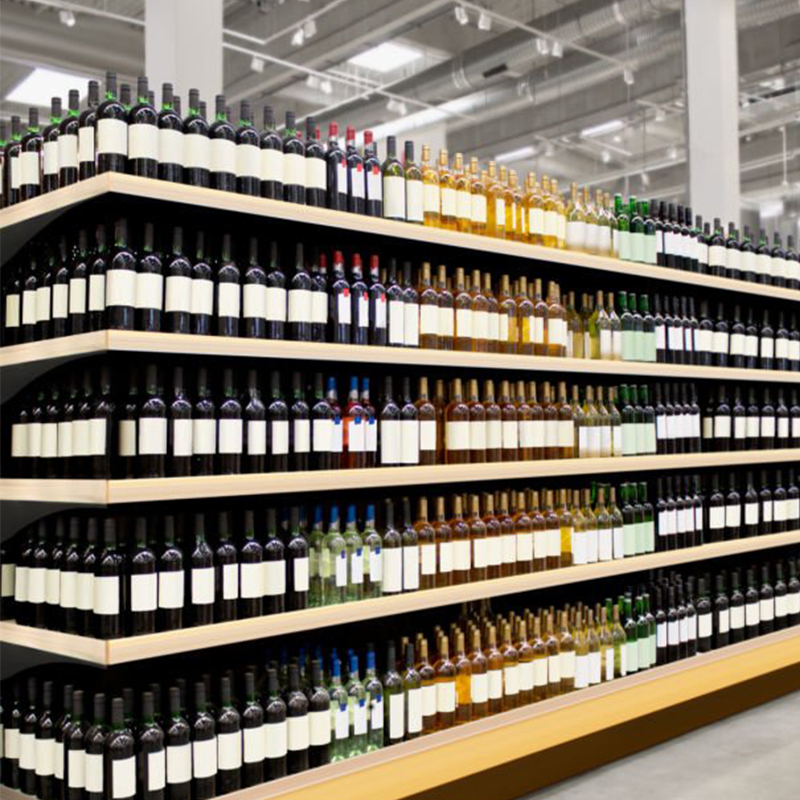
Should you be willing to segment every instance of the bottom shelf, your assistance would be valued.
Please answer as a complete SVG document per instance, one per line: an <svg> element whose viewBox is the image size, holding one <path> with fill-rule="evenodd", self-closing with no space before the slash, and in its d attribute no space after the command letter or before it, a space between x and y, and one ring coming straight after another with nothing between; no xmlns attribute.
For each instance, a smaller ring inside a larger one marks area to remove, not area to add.
<svg viewBox="0 0 800 800"><path fill-rule="evenodd" d="M800 625L692 658L542 702L331 765L226 795L226 800L267 800L290 797L294 800L328 800L345 796L351 800L399 800L442 788L449 784L575 742L710 696L783 670L791 670L790 679L780 685L783 692L800 686ZM711 718L683 720L683 731L741 709L735 705L721 703ZM0 800L30 800L29 796L0 786ZM592 764L575 763L574 773L603 762L594 754ZM629 753L651 743L633 739ZM547 775L536 775L536 787L548 784ZM751 704L766 698L752 695ZM622 754L617 746L609 759ZM497 796L515 796L502 791Z"/></svg>

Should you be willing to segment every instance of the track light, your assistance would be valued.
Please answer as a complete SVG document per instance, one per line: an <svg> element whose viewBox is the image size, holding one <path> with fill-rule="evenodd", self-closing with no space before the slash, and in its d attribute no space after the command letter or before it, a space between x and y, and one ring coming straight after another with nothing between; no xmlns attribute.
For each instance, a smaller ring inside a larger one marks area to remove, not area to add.
<svg viewBox="0 0 800 800"><path fill-rule="evenodd" d="M655 121L661 123L666 120L666 114L664 110L660 107L658 107L655 112Z"/></svg>
<svg viewBox="0 0 800 800"><path fill-rule="evenodd" d="M320 80L318 76L311 74L310 73L307 77L305 82L307 87L311 89L320 89Z"/></svg>
<svg viewBox="0 0 800 800"><path fill-rule="evenodd" d="M477 25L480 30L486 31L490 31L492 27L492 19L487 13L482 11L479 15Z"/></svg>
<svg viewBox="0 0 800 800"><path fill-rule="evenodd" d="M563 44L559 41L553 40L551 50L553 57L558 58L563 58Z"/></svg>
<svg viewBox="0 0 800 800"><path fill-rule="evenodd" d="M331 81L326 79L321 82L319 88L324 94L329 95L333 93L333 87Z"/></svg>
<svg viewBox="0 0 800 800"><path fill-rule="evenodd" d="M250 67L253 72L258 73L263 73L265 66L265 61L257 56L253 56L250 63Z"/></svg>
<svg viewBox="0 0 800 800"><path fill-rule="evenodd" d="M291 44L296 47L299 47L303 45L305 38L303 28L298 28L294 33L291 39Z"/></svg>
<svg viewBox="0 0 800 800"><path fill-rule="evenodd" d="M625 68L623 71L623 79L626 85L633 85L635 81L633 70L629 68Z"/></svg>
<svg viewBox="0 0 800 800"><path fill-rule="evenodd" d="M601 153L601 159L602 163L606 164L610 162L611 158L611 153L607 150L603 150Z"/></svg>
<svg viewBox="0 0 800 800"><path fill-rule="evenodd" d="M469 16L465 7L461 5L456 5L454 13L455 13L455 18L459 24L463 26L468 24L469 20Z"/></svg>
<svg viewBox="0 0 800 800"><path fill-rule="evenodd" d="M405 102L396 100L395 98L390 98L387 104L387 110L400 116L405 116L407 113L407 107Z"/></svg>
<svg viewBox="0 0 800 800"><path fill-rule="evenodd" d="M549 51L549 44L546 38L540 37L536 39L536 50L538 54L544 56L548 55Z"/></svg>
<svg viewBox="0 0 800 800"><path fill-rule="evenodd" d="M676 146L670 146L667 151L667 156L672 160L677 160L678 156L678 151Z"/></svg>
<svg viewBox="0 0 800 800"><path fill-rule="evenodd" d="M641 179L642 185L645 187L649 187L650 183L650 179L648 173L646 172L642 172L640 177Z"/></svg>
<svg viewBox="0 0 800 800"><path fill-rule="evenodd" d="M303 25L302 29L304 34L304 38L308 39L314 36L317 32L317 27L316 23L314 19L308 19Z"/></svg>
<svg viewBox="0 0 800 800"><path fill-rule="evenodd" d="M74 27L76 23L76 19L75 14L70 10L64 9L59 11L59 19L62 24L69 28Z"/></svg>

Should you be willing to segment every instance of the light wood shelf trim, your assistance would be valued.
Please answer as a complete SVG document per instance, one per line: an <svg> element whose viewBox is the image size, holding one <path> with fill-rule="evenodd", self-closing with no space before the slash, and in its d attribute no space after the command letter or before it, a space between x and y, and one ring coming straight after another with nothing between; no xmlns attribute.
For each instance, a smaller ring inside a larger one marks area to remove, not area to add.
<svg viewBox="0 0 800 800"><path fill-rule="evenodd" d="M92 480L34 479L0 478L0 497L7 501L69 502L99 505L203 498L277 494L313 491L327 491L352 488L349 479L356 476L361 488L445 484L485 480L506 480L560 477L574 475L598 475L631 472L793 462L800 460L800 449L789 448L774 450L603 458L586 458L540 461L504 462L500 463L376 468L353 471L345 470L180 477L174 478Z"/></svg>
<svg viewBox="0 0 800 800"><path fill-rule="evenodd" d="M98 665L107 665L110 656L106 641L102 640L54 631L19 625L12 620L2 620L0 624L0 643L16 645L43 652L76 659Z"/></svg>
<svg viewBox="0 0 800 800"><path fill-rule="evenodd" d="M704 654L461 726L286 778L228 794L228 800L328 800L332 797L346 797L352 800L399 800L558 746L582 736L601 732L746 682L800 664L800 627L796 626ZM0 800L31 800L20 792L1 787Z"/></svg>
<svg viewBox="0 0 800 800"><path fill-rule="evenodd" d="M709 544L696 547L638 556L614 561L570 567L543 572L497 579L293 612L102 642L84 637L22 626L10 621L0 623L0 639L7 643L79 659L103 666L108 666L226 645L381 618L486 598L503 596L653 569L667 568L682 564L751 552L800 543L800 530L777 534Z"/></svg>
<svg viewBox="0 0 800 800"><path fill-rule="evenodd" d="M335 344L186 335L167 333L110 330L92 332L71 337L11 346L0 349L0 367L11 367L39 361L107 352L137 352L187 355L262 358L390 365L409 365L436 368L444 367L474 369L553 371L569 373L663 378L666 368L676 380L690 378L729 381L800 383L800 372L769 370L755 370L655 363L611 361L534 356Z"/></svg>
<svg viewBox="0 0 800 800"><path fill-rule="evenodd" d="M237 213L244 213L282 221L301 222L344 230L465 249L620 274L695 286L701 281L704 289L718 289L800 302L800 291L669 269L657 266L624 261L617 259L451 231L378 218L357 216L344 212L293 204L284 202L116 173L107 173L88 180L0 211L0 230L50 212L109 192Z"/></svg>

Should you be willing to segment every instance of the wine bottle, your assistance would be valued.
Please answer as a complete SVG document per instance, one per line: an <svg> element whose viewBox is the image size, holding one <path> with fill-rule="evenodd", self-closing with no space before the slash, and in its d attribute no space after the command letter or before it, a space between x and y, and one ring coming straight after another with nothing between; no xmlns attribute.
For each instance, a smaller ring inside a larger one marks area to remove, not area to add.
<svg viewBox="0 0 800 800"><path fill-rule="evenodd" d="M216 781L218 769L218 752L215 720L209 710L206 693L206 687L204 681L199 681L194 684L194 714L190 723L191 733L192 795L197 800L211 800L216 794Z"/></svg>
<svg viewBox="0 0 800 800"><path fill-rule="evenodd" d="M104 522L102 551L97 558L94 582L93 624L95 638L106 639L119 638L123 636L123 612L127 605L127 594L124 583L127 566L126 556L118 550L117 533L117 520L113 517L109 517Z"/></svg>
<svg viewBox="0 0 800 800"><path fill-rule="evenodd" d="M142 788L141 795L146 800L164 800L166 795L166 774L167 764L164 732L156 720L156 706L153 692L147 691L142 693L141 708L141 724L136 732L136 775L137 785Z"/></svg>
<svg viewBox="0 0 800 800"><path fill-rule="evenodd" d="M214 619L215 585L214 554L206 540L205 531L205 515L197 512L194 516L194 546L190 556L191 614L191 624L195 626L212 624Z"/></svg>
<svg viewBox="0 0 800 800"><path fill-rule="evenodd" d="M284 165L283 143L275 128L274 108L267 104L263 110L263 130L260 136L260 191L262 197L273 199L283 199Z"/></svg>
<svg viewBox="0 0 800 800"><path fill-rule="evenodd" d="M189 113L183 122L183 182L193 186L210 187L211 154L211 141L209 137L209 125L201 111L200 94L198 89L189 89Z"/></svg>
<svg viewBox="0 0 800 800"><path fill-rule="evenodd" d="M240 106L240 124L236 131L236 189L238 193L254 196L261 196L261 143L259 133L253 126L252 108L249 100L242 100Z"/></svg>
<svg viewBox="0 0 800 800"><path fill-rule="evenodd" d="M165 81L162 85L162 107L157 116L158 158L157 177L162 180L181 183L183 179L184 144L183 123L177 110L173 84Z"/></svg>
<svg viewBox="0 0 800 800"><path fill-rule="evenodd" d="M127 173L149 178L157 178L160 153L159 148L159 115L148 99L148 78L140 76L137 80L137 103L128 114L128 130Z"/></svg>
<svg viewBox="0 0 800 800"><path fill-rule="evenodd" d="M125 173L128 148L127 111L117 97L117 77L115 72L106 72L106 89L104 102L99 105L95 113L97 174L109 171Z"/></svg>
<svg viewBox="0 0 800 800"><path fill-rule="evenodd" d="M191 296L190 301L192 333L200 335L209 335L212 331L212 321L214 313L214 274L212 268L205 258L205 241L203 231L198 231L196 235L195 252L195 262L192 267L191 279ZM185 291L189 287L182 283L184 295L177 303L179 308L186 303Z"/></svg>
<svg viewBox="0 0 800 800"><path fill-rule="evenodd" d="M295 250L295 268L289 285L288 298L288 307L289 339L296 341L312 341L313 304L314 282L308 271L305 263L303 245L298 243Z"/></svg>
<svg viewBox="0 0 800 800"><path fill-rule="evenodd" d="M285 703L285 717L287 725L287 740L286 765L288 774L296 774L309 768L309 740L310 736L308 714L309 706L308 699L300 687L298 664L290 664L288 668L288 686ZM269 748L268 744L268 761L271 760ZM270 707L268 706L268 721L270 716ZM268 682L270 677L268 672Z"/></svg>
<svg viewBox="0 0 800 800"><path fill-rule="evenodd" d="M215 118L209 127L210 151L210 183L211 187L219 190L232 192L236 191L237 175L237 133L228 118L225 96L221 94L215 97Z"/></svg>
<svg viewBox="0 0 800 800"><path fill-rule="evenodd" d="M134 548L130 555L130 587L127 594L130 604L130 614L127 627L129 635L140 635L155 632L158 603L158 589L157 562L155 554L148 544L147 520L143 517L137 517L135 521L135 539Z"/></svg>
<svg viewBox="0 0 800 800"><path fill-rule="evenodd" d="M287 697L287 703L280 697L277 671L271 667L267 669L267 690L264 705L265 733L265 772L267 780L272 780L286 776L291 762L292 772L300 771L303 767L304 757L302 745L304 733L307 729L307 715L303 715L303 705L301 699L295 695L299 692L299 681L296 664L289 667L289 675L295 687L293 697ZM288 732L290 723L293 729L293 743L300 746L290 757L288 748L290 737ZM293 701L290 714L288 703L289 699ZM297 720L291 724L288 717Z"/></svg>
<svg viewBox="0 0 800 800"><path fill-rule="evenodd" d="M299 135L296 126L295 112L291 111L286 111L283 145L283 199L288 202L306 204L306 147Z"/></svg>
<svg viewBox="0 0 800 800"><path fill-rule="evenodd" d="M59 188L59 174L58 141L60 133L60 126L63 119L61 97L52 97L51 102L50 124L46 126L42 132L42 193L51 192Z"/></svg>
<svg viewBox="0 0 800 800"><path fill-rule="evenodd" d="M168 430L167 409L158 379L158 370L156 364L149 364L146 370L145 395L138 414L138 477L164 477L167 452Z"/></svg>
<svg viewBox="0 0 800 800"><path fill-rule="evenodd" d="M217 794L226 794L233 791L237 791L241 786L242 746L241 717L238 710L234 707L232 699L232 690L230 678L222 677L220 681L220 707L216 721L218 762L217 781Z"/></svg>
<svg viewBox="0 0 800 800"><path fill-rule="evenodd" d="M263 548L264 578L264 605L263 610L265 614L283 613L286 608L286 571L287 567L284 544L279 537L275 509L270 507L267 511L267 535Z"/></svg>
<svg viewBox="0 0 800 800"><path fill-rule="evenodd" d="M39 125L39 109L32 107L29 111L29 118L27 132L22 138L18 157L20 166L19 200L22 201L36 197L41 193L42 177L42 160L43 140Z"/></svg>

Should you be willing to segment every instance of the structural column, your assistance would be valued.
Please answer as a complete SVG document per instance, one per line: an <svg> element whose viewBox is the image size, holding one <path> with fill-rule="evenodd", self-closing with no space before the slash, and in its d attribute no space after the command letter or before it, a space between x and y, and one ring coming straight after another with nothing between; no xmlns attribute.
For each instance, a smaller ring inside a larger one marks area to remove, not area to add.
<svg viewBox="0 0 800 800"><path fill-rule="evenodd" d="M213 98L223 90L223 0L145 0L145 65L151 86L159 97L162 82L172 82L175 90L185 101L190 88L199 88L201 97L213 109Z"/></svg>
<svg viewBox="0 0 800 800"><path fill-rule="evenodd" d="M739 224L740 206L738 67L736 14L736 0L683 0L685 43L687 100L687 142L691 205L694 213L703 215L704 220L712 221L714 216L719 216L725 225L729 220Z"/></svg>

